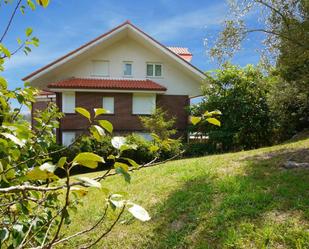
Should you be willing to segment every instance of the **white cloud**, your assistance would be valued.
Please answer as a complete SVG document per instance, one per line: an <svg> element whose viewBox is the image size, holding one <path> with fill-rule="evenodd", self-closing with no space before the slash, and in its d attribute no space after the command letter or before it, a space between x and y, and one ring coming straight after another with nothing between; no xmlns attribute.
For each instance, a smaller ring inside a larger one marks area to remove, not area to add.
<svg viewBox="0 0 309 249"><path fill-rule="evenodd" d="M210 7L178 14L169 18L159 21L157 20L150 24L146 25L146 30L157 39L163 41L165 41L176 38L180 36L191 35L183 33L183 31L191 29L203 29L212 26L221 24L225 17L227 12L226 5L222 3Z"/></svg>

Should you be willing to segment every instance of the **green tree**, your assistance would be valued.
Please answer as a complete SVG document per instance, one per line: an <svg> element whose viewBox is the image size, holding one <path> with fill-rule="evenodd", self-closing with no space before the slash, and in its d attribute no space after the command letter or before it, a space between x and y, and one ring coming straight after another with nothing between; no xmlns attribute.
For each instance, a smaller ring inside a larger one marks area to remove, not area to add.
<svg viewBox="0 0 309 249"><path fill-rule="evenodd" d="M141 116L140 119L142 123L144 128L148 131L157 135L161 140L165 140L171 138L171 136L175 135L177 131L174 127L176 120L174 117L170 118L168 117L167 112L162 110L162 108L157 108L152 114L152 115L148 117L146 116Z"/></svg>
<svg viewBox="0 0 309 249"><path fill-rule="evenodd" d="M262 43L261 56L261 60L266 68L270 77L277 80L272 85L270 89L269 100L269 104L276 118L277 124L283 138L286 138L300 130L309 127L309 29L309 0L246 0L236 1L230 1L230 13L229 18L225 20L223 30L219 35L213 45L209 44L210 48L210 55L222 62L228 59L241 49L242 42L252 33L263 33L265 38ZM255 16L257 11L259 16L256 23L249 23L247 17L252 14Z"/></svg>
<svg viewBox="0 0 309 249"><path fill-rule="evenodd" d="M219 109L222 113L221 120L222 124L220 128L213 126L205 125L201 123L196 126L197 130L209 136L209 140L210 146L216 147L219 145L221 149L225 151L256 148L260 146L269 144L272 127L272 121L267 103L267 88L265 84L265 79L261 71L254 67L249 65L243 69L229 64L224 64L223 69L216 70L210 78L210 85L204 89L205 99L199 106L194 108L196 113L203 113L207 110Z"/></svg>

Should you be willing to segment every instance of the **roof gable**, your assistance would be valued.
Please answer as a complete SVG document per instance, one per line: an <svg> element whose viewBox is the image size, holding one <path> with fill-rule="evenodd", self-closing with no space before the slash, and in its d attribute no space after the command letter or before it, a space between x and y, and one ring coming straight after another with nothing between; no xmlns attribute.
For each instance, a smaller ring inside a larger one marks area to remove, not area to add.
<svg viewBox="0 0 309 249"><path fill-rule="evenodd" d="M169 56L196 76L202 79L206 78L205 77L204 73L190 63L179 54L167 47L163 45L154 39L134 25L131 22L127 21L122 24L118 26L106 33L98 37L76 49L61 57L34 72L23 78L24 81L30 81L35 79L45 74L54 69L59 67L69 61L73 60L75 57L84 53L92 48L97 46L105 42L118 34L127 30L134 32L137 36L141 37L144 41L159 49L168 56Z"/></svg>

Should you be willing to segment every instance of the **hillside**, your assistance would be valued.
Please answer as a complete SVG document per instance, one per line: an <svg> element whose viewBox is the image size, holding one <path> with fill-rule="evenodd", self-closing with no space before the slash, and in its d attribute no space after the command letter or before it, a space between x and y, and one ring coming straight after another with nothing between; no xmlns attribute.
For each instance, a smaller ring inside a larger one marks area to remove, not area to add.
<svg viewBox="0 0 309 249"><path fill-rule="evenodd" d="M127 184L118 176L108 178L103 184L115 192L127 192L130 199L146 208L152 217L151 221L143 223L134 219L128 214L122 217L121 221L101 244L96 248L249 248L309 248L309 169L282 169L282 163L289 159L300 162L309 162L309 139L302 140L272 147L249 151L173 161L159 166L145 169L132 173L132 184ZM102 202L103 194L98 190L92 190L85 198L85 203L82 209L68 228L69 235L79 228L85 228L96 221L103 209ZM80 241L74 241L66 247L73 248L87 239ZM90 235L95 236L104 229L100 228Z"/></svg>

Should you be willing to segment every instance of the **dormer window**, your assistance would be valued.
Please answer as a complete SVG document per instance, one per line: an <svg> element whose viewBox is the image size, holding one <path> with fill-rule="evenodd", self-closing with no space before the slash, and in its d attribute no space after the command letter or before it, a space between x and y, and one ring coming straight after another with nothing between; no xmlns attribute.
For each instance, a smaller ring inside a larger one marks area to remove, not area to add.
<svg viewBox="0 0 309 249"><path fill-rule="evenodd" d="M123 65L123 76L125 76L129 77L133 75L132 70L132 62L124 62Z"/></svg>
<svg viewBox="0 0 309 249"><path fill-rule="evenodd" d="M146 68L147 73L147 77L161 77L162 75L162 64L156 63L147 63L147 70Z"/></svg>

